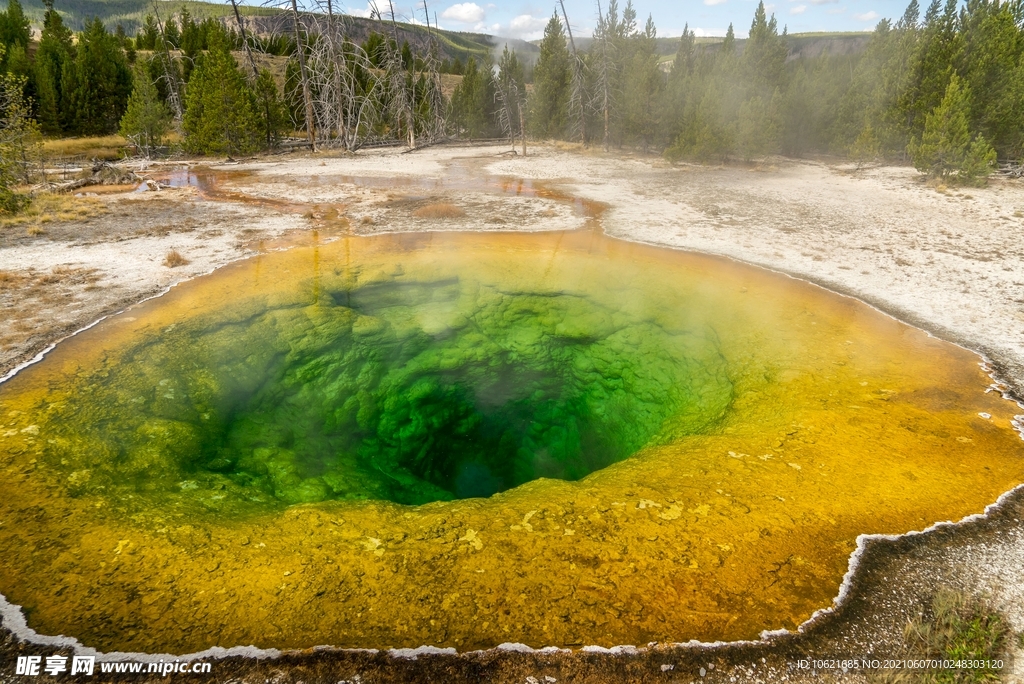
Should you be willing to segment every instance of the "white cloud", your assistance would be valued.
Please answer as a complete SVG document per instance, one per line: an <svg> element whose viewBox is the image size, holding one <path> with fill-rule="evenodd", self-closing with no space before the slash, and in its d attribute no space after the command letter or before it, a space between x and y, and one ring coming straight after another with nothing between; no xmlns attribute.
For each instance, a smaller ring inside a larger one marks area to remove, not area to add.
<svg viewBox="0 0 1024 684"><path fill-rule="evenodd" d="M352 16L356 16L366 18L371 18L372 12L369 3L368 3L366 8L361 9L355 8L350 8L345 10L345 13Z"/></svg>
<svg viewBox="0 0 1024 684"><path fill-rule="evenodd" d="M508 27L508 31L511 37L520 37L533 34L539 32L543 32L548 20L543 18L537 17L527 14L523 14L512 19Z"/></svg>
<svg viewBox="0 0 1024 684"><path fill-rule="evenodd" d="M483 21L485 14L485 10L475 3L471 2L466 2L453 5L444 10L441 16L442 18L468 24L477 24Z"/></svg>
<svg viewBox="0 0 1024 684"><path fill-rule="evenodd" d="M728 0L703 0L703 4L707 6L714 6L723 4Z"/></svg>
<svg viewBox="0 0 1024 684"><path fill-rule="evenodd" d="M811 4L815 5L838 4L839 0L810 0Z"/></svg>
<svg viewBox="0 0 1024 684"><path fill-rule="evenodd" d="M789 14L794 15L799 15L804 13L807 9L807 5L799 5L790 9Z"/></svg>
<svg viewBox="0 0 1024 684"><path fill-rule="evenodd" d="M478 30L483 30L493 35L530 41L541 38L548 19L536 17L529 14L523 14L515 17L507 24L500 24L496 23L485 27L481 26Z"/></svg>
<svg viewBox="0 0 1024 684"><path fill-rule="evenodd" d="M879 16L877 12L873 11L868 12L863 14L857 14L853 17L859 21L872 21L877 20Z"/></svg>

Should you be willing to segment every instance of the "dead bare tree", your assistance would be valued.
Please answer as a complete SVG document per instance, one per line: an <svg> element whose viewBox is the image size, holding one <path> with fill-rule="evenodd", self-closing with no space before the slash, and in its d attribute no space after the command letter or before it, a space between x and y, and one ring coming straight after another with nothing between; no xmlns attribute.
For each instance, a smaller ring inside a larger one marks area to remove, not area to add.
<svg viewBox="0 0 1024 684"><path fill-rule="evenodd" d="M172 112L175 129L180 133L182 124L184 111L181 95L181 85L177 77L177 73L170 52L169 43L166 38L166 26L161 19L157 0L153 0L151 4L160 30L159 36L160 46L163 58L164 75L162 77L165 81L167 92L167 100Z"/></svg>
<svg viewBox="0 0 1024 684"><path fill-rule="evenodd" d="M392 42L384 41L387 46L385 70L388 95L393 108L396 122L404 118L408 139L408 147L415 148L415 131L413 110L414 102L414 93L410 92L411 78L407 76L398 39L397 21L392 0L388 0L393 38Z"/></svg>
<svg viewBox="0 0 1024 684"><path fill-rule="evenodd" d="M509 139L514 151L516 134L521 136L523 155L526 156L525 122L523 107L525 95L521 90L514 76L505 72L505 56L503 56L501 67L497 73L492 72L491 76L495 91L495 99L500 105L497 111L498 122L503 132Z"/></svg>
<svg viewBox="0 0 1024 684"><path fill-rule="evenodd" d="M250 66L251 72L251 76L254 80L258 74L258 70L256 62L249 43L247 30L241 16L239 8L236 0L230 0L235 18L241 35L244 50L247 56L247 60Z"/></svg>
<svg viewBox="0 0 1024 684"><path fill-rule="evenodd" d="M570 113L576 115L576 122L575 126L580 136L581 142L586 143L586 99L585 64L576 47L571 28L564 5L564 0L559 0L572 51L572 58L573 66L570 91L569 105Z"/></svg>
<svg viewBox="0 0 1024 684"><path fill-rule="evenodd" d="M316 147L315 140L315 128L312 98L306 66L305 49L302 38L301 23L296 0L291 0L294 36L296 45L296 52L298 60L306 115L306 122L307 136L311 150L315 151Z"/></svg>
<svg viewBox="0 0 1024 684"><path fill-rule="evenodd" d="M428 53L407 64L399 44L399 30L394 5L389 1L389 21L385 21L375 2L371 2L371 13L385 39L376 54L370 56L363 47L348 38L348 24L344 15L336 14L333 0L317 0L317 11L303 13L300 30L296 0L292 0L292 29L296 38L303 101L311 144L316 149L323 147L341 147L352 152L379 136L404 139L410 148L415 148L419 134L427 140L435 140L446 134L448 106L441 87L437 40L429 20L429 9L423 0L423 8L428 20ZM242 24L236 7L236 21Z"/></svg>
<svg viewBox="0 0 1024 684"><path fill-rule="evenodd" d="M377 117L375 106L379 85L370 58L360 46L345 38L339 28L339 24L330 7L326 26L313 24L313 32L318 38L310 42L308 68L311 89L313 93L313 109L318 131L318 145L323 146L340 146L352 152L364 142L367 130Z"/></svg>
<svg viewBox="0 0 1024 684"><path fill-rule="evenodd" d="M611 29L608 24L608 20L603 13L600 0L597 0L598 11L599 15L598 26L594 36L595 40L594 47L597 52L596 69L598 106L603 115L603 146L605 151L609 151L610 143L610 110L611 104L610 93L612 85L612 73L614 62L613 53L615 46L611 39Z"/></svg>
<svg viewBox="0 0 1024 684"><path fill-rule="evenodd" d="M248 80L251 86L255 86L259 77L259 69L250 42L249 35L242 17L236 0L230 0L235 18L239 29L244 51L246 55L249 68ZM266 124L266 144L269 149L274 142L274 134L271 129L272 105L268 93L260 91L260 98Z"/></svg>
<svg viewBox="0 0 1024 684"><path fill-rule="evenodd" d="M326 35L332 63L331 67L332 83L335 93L340 94L342 90L341 75L341 70L346 68L345 60L343 38L339 47L339 34L335 21L332 0L326 0L328 22ZM344 118L341 105L334 108L337 134L338 139L345 140ZM338 53L340 48L342 52Z"/></svg>
<svg viewBox="0 0 1024 684"><path fill-rule="evenodd" d="M430 123L425 127L429 139L436 140L445 136L447 131L447 120L448 108L444 98L440 76L440 68L439 49L435 34L436 30L436 16L433 30L430 23L430 16L426 0L423 0L423 8L426 21L428 36L428 47L426 56L423 61L423 72L427 88L424 97L430 113Z"/></svg>

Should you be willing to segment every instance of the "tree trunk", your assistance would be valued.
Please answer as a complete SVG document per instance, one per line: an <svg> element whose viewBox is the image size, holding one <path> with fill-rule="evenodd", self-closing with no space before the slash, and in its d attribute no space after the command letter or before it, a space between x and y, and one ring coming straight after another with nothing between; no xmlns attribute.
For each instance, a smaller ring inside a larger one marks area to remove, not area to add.
<svg viewBox="0 0 1024 684"><path fill-rule="evenodd" d="M240 14L236 0L231 0L234 13L241 35L245 52L247 56L251 71L252 84L255 84L259 74L258 68L250 46L248 42L246 30ZM266 145L268 149L272 146L272 140L270 104L267 98L263 97L263 106L266 125Z"/></svg>
<svg viewBox="0 0 1024 684"><path fill-rule="evenodd" d="M180 134L183 117L183 109L180 97L180 93L178 81L171 69L172 62L166 39L165 27L161 21L157 1L155 0L152 4L157 21L161 27L160 40L164 57L165 77L168 82L168 100L174 115L175 126Z"/></svg>
<svg viewBox="0 0 1024 684"><path fill-rule="evenodd" d="M517 97L517 102L520 124L521 130L522 152L523 157L525 157L527 153L526 146L526 140L525 123L522 105L521 101Z"/></svg>
<svg viewBox="0 0 1024 684"><path fill-rule="evenodd" d="M305 52L301 38L299 15L297 7L297 0L292 0L293 20L293 25L300 70L300 75L306 114L306 126L310 149L315 152L315 128L312 98L308 78L305 60Z"/></svg>
<svg viewBox="0 0 1024 684"><path fill-rule="evenodd" d="M582 89L583 82L582 75L580 72L582 63L580 58L577 52L566 11L564 5L564 0L559 0L571 45L573 54L573 90ZM581 138L581 142L586 143L585 118L585 108L583 102L583 92L574 92L572 97L579 97L579 123Z"/></svg>
<svg viewBox="0 0 1024 684"><path fill-rule="evenodd" d="M334 85L338 100L337 102L338 110L336 113L337 119L337 135L342 141L346 141L344 105L342 95L341 70L344 66L343 61L338 59L338 49L335 43L337 36L334 17L332 0L327 0L328 18L328 27L330 39L332 60L334 68L333 77ZM344 57L343 53L344 45L342 45L342 58Z"/></svg>

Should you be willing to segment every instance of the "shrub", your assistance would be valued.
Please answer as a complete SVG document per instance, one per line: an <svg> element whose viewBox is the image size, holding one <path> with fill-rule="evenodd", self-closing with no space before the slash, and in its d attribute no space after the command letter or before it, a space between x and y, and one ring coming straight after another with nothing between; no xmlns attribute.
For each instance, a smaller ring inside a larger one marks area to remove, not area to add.
<svg viewBox="0 0 1024 684"><path fill-rule="evenodd" d="M972 139L969 123L970 105L970 90L954 73L940 103L926 118L924 131L920 140L913 140L908 147L912 159L916 168L932 177L955 183L970 185L984 184L996 161L996 152L980 133Z"/></svg>
<svg viewBox="0 0 1024 684"><path fill-rule="evenodd" d="M39 155L41 137L38 125L30 116L29 104L23 93L26 82L24 77L0 73L0 215L17 213L28 205L30 199L15 192L14 188L19 182L29 182L28 169L34 165ZM0 58L4 54L0 44Z"/></svg>
<svg viewBox="0 0 1024 684"><path fill-rule="evenodd" d="M987 665L971 669L939 669L908 671L891 670L874 677L875 681L893 683L907 681L926 683L998 681L1000 672L988 663L1007 659L1011 635L1008 623L984 601L944 587L937 590L928 609L907 624L904 630L904 643L900 658L911 660L971 660Z"/></svg>
<svg viewBox="0 0 1024 684"><path fill-rule="evenodd" d="M180 254L177 250L171 250L166 256L163 264L169 268L174 268L186 265L190 263L187 259Z"/></svg>

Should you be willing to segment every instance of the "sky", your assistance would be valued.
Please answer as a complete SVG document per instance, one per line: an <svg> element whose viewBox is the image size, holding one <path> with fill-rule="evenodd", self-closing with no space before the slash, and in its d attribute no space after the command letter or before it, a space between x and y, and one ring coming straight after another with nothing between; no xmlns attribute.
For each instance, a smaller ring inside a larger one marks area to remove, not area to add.
<svg viewBox="0 0 1024 684"><path fill-rule="evenodd" d="M512 0L504 2L427 0L433 25L435 14L440 28L457 31L472 31L528 40L538 39L558 3L539 0ZM780 30L786 25L791 33L818 31L870 31L882 17L895 20L903 14L907 1L899 0L771 0L765 4L768 12L775 14ZM653 17L659 36L680 36L686 24L699 36L723 36L731 22L738 37L746 37L758 0L633 0L640 27L649 15ZM597 20L597 0L564 0L574 34L590 37ZM396 12L402 20L424 23L423 0L414 8L411 0L394 0ZM351 15L370 16L370 5L364 0L350 0L342 7ZM387 13L387 0L377 0L377 4ZM602 6L607 8L607 0L602 0ZM619 0L621 9L626 0Z"/></svg>

